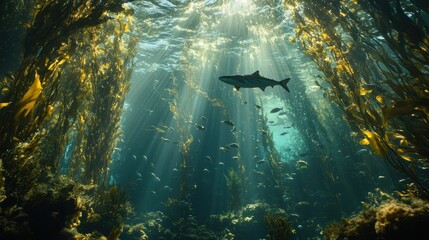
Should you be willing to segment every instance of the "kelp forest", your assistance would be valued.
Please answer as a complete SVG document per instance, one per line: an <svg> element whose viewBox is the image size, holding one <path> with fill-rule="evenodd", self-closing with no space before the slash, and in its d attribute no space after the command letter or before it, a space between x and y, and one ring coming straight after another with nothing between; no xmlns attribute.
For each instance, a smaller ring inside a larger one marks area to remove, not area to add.
<svg viewBox="0 0 429 240"><path fill-rule="evenodd" d="M1 0L0 5L0 182L0 239L123 239L127 240L150 239L406 239L429 234L429 2L422 0L206 0L202 1L182 0L66 0ZM218 80L223 75L244 77L239 87ZM276 85L283 79L290 79L287 91ZM255 88L247 78L261 77ZM267 78L276 83L262 87Z"/></svg>
<svg viewBox="0 0 429 240"><path fill-rule="evenodd" d="M1 5L3 34L9 31L8 27L16 27L21 23L20 30L26 32L22 37L23 45L16 70L5 74L2 79L1 134L1 156L2 214L7 222L2 221L3 239L60 239L63 234L73 235L72 229L80 225L81 220L89 225L104 222L99 232L114 239L120 235L120 224L131 209L118 187L107 188L106 179L113 149L119 134L118 126L125 95L129 86L130 73L132 69L132 52L135 47L135 41L127 32L132 18L130 9L124 9L121 2L113 1L28 1L24 2L2 1ZM29 226L6 220L15 218L23 216L33 223ZM99 239L90 234L86 238ZM56 212L55 220L51 217L52 212Z"/></svg>

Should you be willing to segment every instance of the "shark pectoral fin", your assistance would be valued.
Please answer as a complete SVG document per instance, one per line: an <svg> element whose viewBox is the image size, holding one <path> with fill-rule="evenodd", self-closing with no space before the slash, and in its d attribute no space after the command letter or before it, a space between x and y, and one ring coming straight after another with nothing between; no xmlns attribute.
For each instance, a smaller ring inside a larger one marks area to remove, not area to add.
<svg viewBox="0 0 429 240"><path fill-rule="evenodd" d="M236 86L234 86L237 91L239 91L240 87Z"/></svg>

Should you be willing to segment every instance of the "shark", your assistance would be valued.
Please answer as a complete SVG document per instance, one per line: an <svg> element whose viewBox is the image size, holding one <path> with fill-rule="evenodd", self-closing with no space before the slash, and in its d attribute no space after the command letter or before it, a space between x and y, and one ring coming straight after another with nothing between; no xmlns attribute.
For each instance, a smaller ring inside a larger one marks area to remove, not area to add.
<svg viewBox="0 0 429 240"><path fill-rule="evenodd" d="M283 87L286 91L290 92L288 87L287 84L289 82L290 78L286 78L286 79L280 81L276 81L268 78L262 77L259 73L259 71L257 71L252 74L248 75L239 75L221 76L220 75L219 80L228 84L232 85L238 90L241 88L259 88L263 91L265 91L265 88L269 86L273 87L277 85L279 85Z"/></svg>

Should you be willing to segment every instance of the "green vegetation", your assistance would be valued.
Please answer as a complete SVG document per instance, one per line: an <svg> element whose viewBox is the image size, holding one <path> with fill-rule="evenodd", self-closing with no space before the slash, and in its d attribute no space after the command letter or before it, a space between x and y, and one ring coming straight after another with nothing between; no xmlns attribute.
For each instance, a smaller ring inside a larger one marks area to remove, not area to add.
<svg viewBox="0 0 429 240"><path fill-rule="evenodd" d="M265 215L264 219L268 227L268 231L270 236L270 239L275 240L281 240L281 239L285 240L289 239L292 233L293 233L293 229L285 216L277 215Z"/></svg>
<svg viewBox="0 0 429 240"><path fill-rule="evenodd" d="M112 153L119 135L118 129L125 95L128 89L134 51L136 42L130 31L132 20L131 11L122 2L112 0L104 1L30 1L25 4L13 5L15 1L2 2L2 19L14 19L7 14L30 13L29 22L23 17L20 22L5 21L5 23L26 29L20 67L14 72L8 73L1 79L0 112L0 146L2 202L1 215L7 230L2 233L7 238L57 237L62 234L77 236L81 222L81 215L89 216L90 209L103 221L110 221L101 232L113 239L119 238L121 224L130 210L123 195L117 187L106 188L109 165ZM30 221L30 231L19 231L25 221ZM91 189L99 193L89 197L83 189ZM15 6L16 12L6 10L11 6ZM66 146L73 153L65 155ZM22 218L22 222L16 220L16 214ZM93 227L89 232L97 230Z"/></svg>
<svg viewBox="0 0 429 240"><path fill-rule="evenodd" d="M427 6L415 1L392 1L388 2L368 0L326 1L288 0L283 2L285 9L295 22L295 36L290 36L290 41L300 43L305 52L313 59L324 76L325 83L315 82L325 93L325 97L336 103L343 111L345 117L352 126L354 133L360 136L360 144L370 146L375 153L383 157L395 168L407 174L423 188L427 191L427 187L418 179L415 167L425 167L428 163L429 130L428 125L428 88L429 76L427 68L429 42L428 35L421 12L427 10Z"/></svg>
<svg viewBox="0 0 429 240"><path fill-rule="evenodd" d="M229 190L230 196L230 203L229 205L231 210L236 210L240 207L241 203L241 195L243 186L242 185L242 181L240 177L237 173L237 172L232 169L230 169L225 177L226 181L226 184Z"/></svg>

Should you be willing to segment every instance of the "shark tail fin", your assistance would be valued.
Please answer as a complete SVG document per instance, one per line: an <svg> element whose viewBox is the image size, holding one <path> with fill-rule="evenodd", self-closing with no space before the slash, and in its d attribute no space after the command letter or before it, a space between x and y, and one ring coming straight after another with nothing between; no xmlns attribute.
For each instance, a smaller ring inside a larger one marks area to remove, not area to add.
<svg viewBox="0 0 429 240"><path fill-rule="evenodd" d="M279 82L282 87L287 91L290 92L289 87L288 89L287 83L289 82L290 78L286 78L288 79L285 79Z"/></svg>

